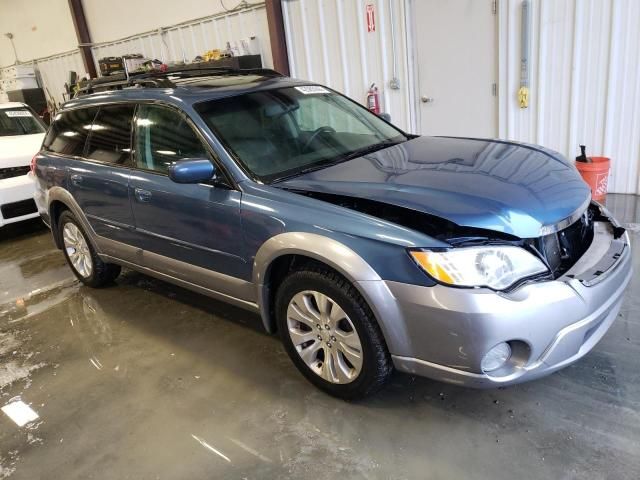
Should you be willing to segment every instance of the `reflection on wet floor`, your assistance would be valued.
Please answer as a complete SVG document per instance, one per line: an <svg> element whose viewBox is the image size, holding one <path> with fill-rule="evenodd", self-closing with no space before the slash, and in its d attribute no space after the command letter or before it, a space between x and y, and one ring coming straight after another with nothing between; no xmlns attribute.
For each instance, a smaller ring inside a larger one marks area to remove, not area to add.
<svg viewBox="0 0 640 480"><path fill-rule="evenodd" d="M10 414L0 412L0 478L23 479L290 478L520 478L640 478L640 373L637 367L640 356L640 281L634 278L618 320L594 351L575 365L543 380L501 390L474 391L404 375L395 375L387 390L362 403L347 403L328 397L307 383L289 362L277 338L263 333L258 316L133 272L125 272L112 287L95 290L80 286L64 264L63 255L54 248L47 231L34 224L0 236L0 407L9 406ZM611 196L607 205L625 222L640 223L635 196ZM637 272L640 257L634 257ZM636 244L639 232L631 235Z"/></svg>

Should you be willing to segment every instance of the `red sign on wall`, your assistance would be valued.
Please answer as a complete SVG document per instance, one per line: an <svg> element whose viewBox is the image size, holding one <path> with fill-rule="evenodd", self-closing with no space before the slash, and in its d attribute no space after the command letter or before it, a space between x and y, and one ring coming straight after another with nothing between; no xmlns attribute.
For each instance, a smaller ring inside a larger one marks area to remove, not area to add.
<svg viewBox="0 0 640 480"><path fill-rule="evenodd" d="M367 32L375 32L375 20L374 5L372 4L367 4L366 7L366 14Z"/></svg>

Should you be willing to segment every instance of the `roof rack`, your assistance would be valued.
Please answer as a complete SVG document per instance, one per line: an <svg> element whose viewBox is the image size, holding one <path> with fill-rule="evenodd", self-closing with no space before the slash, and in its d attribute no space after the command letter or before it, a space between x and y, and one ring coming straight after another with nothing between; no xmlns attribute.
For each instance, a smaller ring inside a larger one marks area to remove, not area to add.
<svg viewBox="0 0 640 480"><path fill-rule="evenodd" d="M76 97L96 92L110 90L117 90L129 87L140 86L155 88L174 88L178 85L171 80L186 78L191 78L212 76L237 75L259 75L267 77L278 77L283 75L274 70L261 68L243 69L237 69L229 67L213 67L200 64L170 67L165 71L154 71L128 75L124 73L89 80L79 83Z"/></svg>

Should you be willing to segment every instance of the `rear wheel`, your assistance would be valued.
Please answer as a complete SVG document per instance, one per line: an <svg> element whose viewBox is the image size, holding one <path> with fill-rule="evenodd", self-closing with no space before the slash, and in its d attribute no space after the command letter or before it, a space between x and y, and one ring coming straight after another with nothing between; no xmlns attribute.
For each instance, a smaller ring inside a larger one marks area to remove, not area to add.
<svg viewBox="0 0 640 480"><path fill-rule="evenodd" d="M295 365L313 384L332 395L349 400L362 398L373 393L382 387L392 373L392 363L379 327L369 307L356 289L345 278L328 268L320 267L292 272L282 283L276 294L276 311L279 331L286 350Z"/></svg>
<svg viewBox="0 0 640 480"><path fill-rule="evenodd" d="M80 281L86 285L93 287L100 287L113 282L117 277L121 270L120 266L104 262L99 258L82 227L70 211L64 211L60 216L58 221L60 238L62 239L63 251L69 265L76 276Z"/></svg>

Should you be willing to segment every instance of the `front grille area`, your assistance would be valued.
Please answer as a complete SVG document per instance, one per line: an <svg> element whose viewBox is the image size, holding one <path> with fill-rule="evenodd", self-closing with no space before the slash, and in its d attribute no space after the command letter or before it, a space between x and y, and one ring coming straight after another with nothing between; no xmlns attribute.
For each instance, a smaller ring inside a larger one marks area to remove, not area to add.
<svg viewBox="0 0 640 480"><path fill-rule="evenodd" d="M4 179L14 177L25 175L29 172L30 168L29 166L17 166L19 167L0 168L0 179Z"/></svg>
<svg viewBox="0 0 640 480"><path fill-rule="evenodd" d="M3 218L8 219L14 218L33 213L37 213L37 207L33 199L27 199L20 201L6 204L1 206L0 208Z"/></svg>
<svg viewBox="0 0 640 480"><path fill-rule="evenodd" d="M545 258L553 274L553 278L558 278L571 268L586 251L591 244L594 234L594 218L596 214L591 207L578 220L568 227L558 232L544 236L534 240L534 246Z"/></svg>

